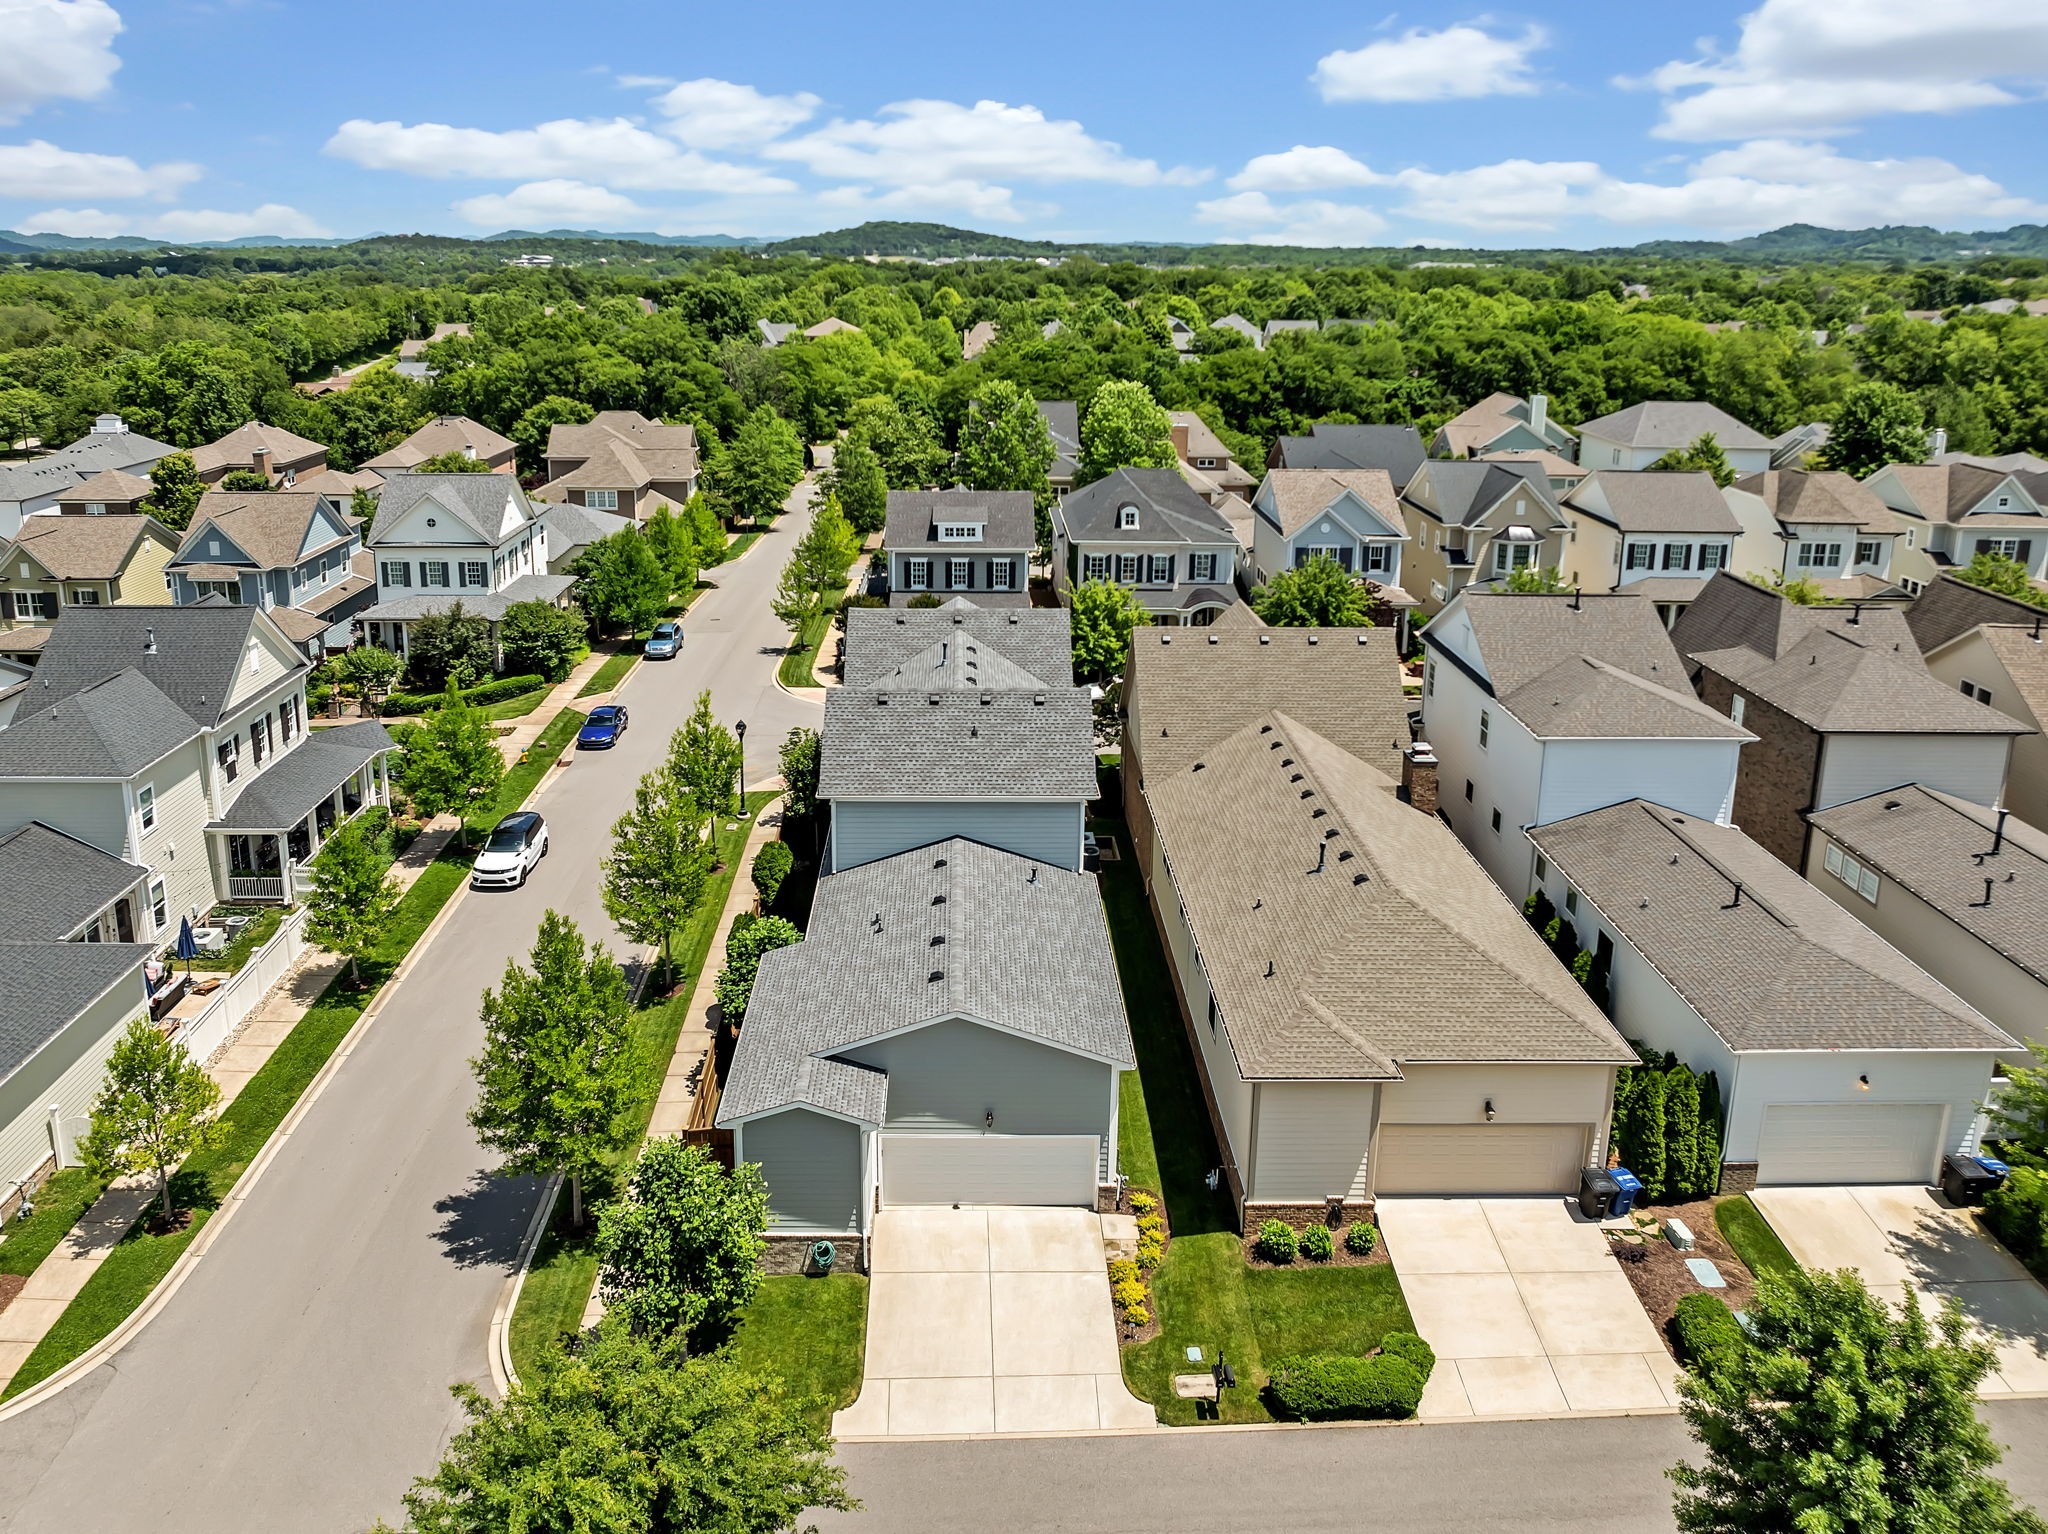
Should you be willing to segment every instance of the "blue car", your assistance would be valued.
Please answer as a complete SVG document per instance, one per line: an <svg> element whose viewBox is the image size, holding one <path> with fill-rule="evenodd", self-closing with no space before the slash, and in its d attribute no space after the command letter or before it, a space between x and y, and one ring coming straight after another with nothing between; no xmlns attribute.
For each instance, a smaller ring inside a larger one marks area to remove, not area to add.
<svg viewBox="0 0 2048 1534"><path fill-rule="evenodd" d="M618 705L602 705L592 710L577 737L577 749L607 749L616 745L628 727L628 714L625 707Z"/></svg>
<svg viewBox="0 0 2048 1534"><path fill-rule="evenodd" d="M679 624L672 621L658 623L644 646L643 653L647 659L674 659L679 652L683 642L683 634Z"/></svg>

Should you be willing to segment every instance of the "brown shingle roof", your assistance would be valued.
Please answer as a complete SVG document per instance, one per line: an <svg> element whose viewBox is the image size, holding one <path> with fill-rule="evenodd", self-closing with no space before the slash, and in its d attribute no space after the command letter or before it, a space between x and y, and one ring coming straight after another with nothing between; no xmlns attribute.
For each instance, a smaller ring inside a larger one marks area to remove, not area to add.
<svg viewBox="0 0 2048 1534"><path fill-rule="evenodd" d="M1913 784L1811 814L1811 823L1881 875L1894 881L2043 983L2048 985L2048 834L2008 816L1998 854L1989 854L1997 834L1998 812ZM1991 881L1989 904L1985 903L1986 881Z"/></svg>
<svg viewBox="0 0 2048 1534"><path fill-rule="evenodd" d="M1878 1050L2001 1050L2013 1047L2007 1035L1811 883L1740 831L1637 799L1529 830L1528 836L1620 936L1633 945L1734 1051L1867 1049Z"/></svg>
<svg viewBox="0 0 2048 1534"><path fill-rule="evenodd" d="M1775 590L1724 570L1716 573L1674 624L1671 637L1680 654L1692 660L1705 652L1744 645L1771 659L1780 658L1817 631L1831 630L1857 637L1873 647L1914 646L1906 617L1891 607L1799 606Z"/></svg>
<svg viewBox="0 0 2048 1534"><path fill-rule="evenodd" d="M1283 713L1272 713L1216 743L1183 772L1148 776L1145 789L1173 884L1188 920L1240 1071L1246 1078L1398 1079L1404 1065L1448 1061L1628 1062L1633 1053L1444 823L1396 798L1391 779Z"/></svg>
<svg viewBox="0 0 2048 1534"><path fill-rule="evenodd" d="M1405 524L1391 477L1385 469L1324 470L1320 469L1272 469L1268 473L1265 487L1282 535L1290 535L1349 492L1368 507L1395 534L1405 536Z"/></svg>
<svg viewBox="0 0 2048 1534"><path fill-rule="evenodd" d="M656 481L678 481L693 478L699 464L695 427L654 422L634 411L606 411L584 424L558 423L550 429L547 458L585 460L572 470L550 479L550 486L609 488L641 488Z"/></svg>
<svg viewBox="0 0 2048 1534"><path fill-rule="evenodd" d="M61 503L131 503L150 493L153 487L150 479L107 468L92 476L58 497Z"/></svg>
<svg viewBox="0 0 2048 1534"><path fill-rule="evenodd" d="M363 463L364 469L385 471L414 468L420 462L450 452L472 451L477 458L487 460L512 450L514 446L510 439L465 416L440 416L421 427L391 449Z"/></svg>
<svg viewBox="0 0 2048 1534"><path fill-rule="evenodd" d="M25 518L13 545L26 551L58 580L111 580L121 575L140 539L153 534L168 548L174 545L175 535L151 518L139 514L112 514L95 516L36 515Z"/></svg>
<svg viewBox="0 0 2048 1534"><path fill-rule="evenodd" d="M1741 533L1741 523L1720 493L1711 476L1699 471L1673 472L1600 469L1567 492L1563 504L1632 533Z"/></svg>
<svg viewBox="0 0 2048 1534"><path fill-rule="evenodd" d="M289 431L258 421L250 421L212 442L193 449L191 454L197 471L203 475L215 471L251 466L253 450L268 447L273 470L315 458L325 458L326 447Z"/></svg>
<svg viewBox="0 0 2048 1534"><path fill-rule="evenodd" d="M1410 736L1393 630L1270 628L1253 620L1222 620L1206 628L1140 628L1134 631L1125 692L1134 721L1128 746L1147 782L1177 773L1229 735L1278 708L1344 750L1391 774L1399 770L1400 753Z"/></svg>
<svg viewBox="0 0 2048 1534"><path fill-rule="evenodd" d="M311 490L262 492L207 491L202 497L178 551L177 562L198 557L203 551L206 527L210 524L255 561L258 568L273 569L297 564L317 508L324 497ZM333 537L314 547L331 547L343 540Z"/></svg>
<svg viewBox="0 0 2048 1534"><path fill-rule="evenodd" d="M2032 623L2042 610L2026 602L1973 585L1952 574L1944 573L1926 587L1906 610L1905 621L1923 654L1929 653L1970 629L1985 623Z"/></svg>
<svg viewBox="0 0 2048 1534"><path fill-rule="evenodd" d="M1897 515L1861 482L1846 473L1835 471L1772 470L1738 479L1734 488L1756 495L1780 522L1845 525L1881 534L1895 534L1901 530Z"/></svg>
<svg viewBox="0 0 2048 1534"><path fill-rule="evenodd" d="M1743 646L1695 654L1693 660L1816 730L1831 733L1926 734L2032 734L2031 728L1934 680L1908 639L1891 646L1828 629L1817 631L1775 661Z"/></svg>

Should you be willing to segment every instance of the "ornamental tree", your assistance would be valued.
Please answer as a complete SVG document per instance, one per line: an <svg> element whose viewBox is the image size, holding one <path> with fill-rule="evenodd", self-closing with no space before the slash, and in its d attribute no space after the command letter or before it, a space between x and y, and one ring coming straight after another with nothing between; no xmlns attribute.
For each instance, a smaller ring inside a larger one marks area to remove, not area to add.
<svg viewBox="0 0 2048 1534"><path fill-rule="evenodd" d="M348 959L351 982L359 980L359 958L375 951L388 933L402 894L395 879L389 876L391 861L382 844L381 826L374 832L368 816L359 816L338 826L327 838L310 864L312 884L306 896L307 914L306 935L319 946Z"/></svg>
<svg viewBox="0 0 2048 1534"><path fill-rule="evenodd" d="M702 1147L665 1137L648 1142L620 1198L601 1211L598 1230L601 1293L608 1311L623 1325L643 1335L687 1337L701 1328L722 1332L759 1291L767 1214L767 1188L759 1166L743 1163L729 1172Z"/></svg>
<svg viewBox="0 0 2048 1534"><path fill-rule="evenodd" d="M2014 1503L2006 1484L1987 1473L2001 1453L1974 1409L1977 1389L1996 1361L1990 1345L1970 1339L1968 1323L1953 1299L1930 1321L1908 1286L1902 1310L1871 1294L1853 1272L1800 1272L1762 1280L1749 1307L1748 1343L1699 1361L1680 1383L1681 1412L1704 1452L1700 1462L1673 1466L1676 1523L1687 1534L1744 1534L1756 1530L1811 1531L1815 1534L1969 1530L1974 1534L2039 1534L2048 1525Z"/></svg>
<svg viewBox="0 0 2048 1534"><path fill-rule="evenodd" d="M1123 671L1128 659L1133 628L1150 624L1151 616L1126 587L1114 582L1093 579L1075 587L1069 599L1074 673L1081 682L1105 683Z"/></svg>
<svg viewBox="0 0 2048 1534"><path fill-rule="evenodd" d="M149 1172L156 1180L162 1220L167 1226L173 1217L171 1172L188 1157L218 1144L227 1132L215 1116L222 1096L220 1088L180 1044L159 1033L147 1017L138 1017L129 1025L108 1056L102 1086L92 1105L89 1131L77 1147L87 1171L103 1180Z"/></svg>
<svg viewBox="0 0 2048 1534"><path fill-rule="evenodd" d="M1275 627L1370 627L1372 600L1364 586L1327 554L1317 553L1301 566L1282 571L1252 593L1251 606L1263 621Z"/></svg>
<svg viewBox="0 0 2048 1534"><path fill-rule="evenodd" d="M417 810L429 817L450 811L464 818L460 836L466 846L468 839L467 815L474 799L496 791L503 778L504 761L482 711L462 698L451 683L440 705L428 713L406 743L401 779Z"/></svg>
<svg viewBox="0 0 2048 1534"><path fill-rule="evenodd" d="M659 768L640 778L632 809L613 824L611 851L600 860L604 909L625 935L635 941L656 946L665 970L671 967L670 939L700 905L712 858L705 838L706 818L670 772Z"/></svg>
<svg viewBox="0 0 2048 1534"><path fill-rule="evenodd" d="M768 953L801 941L804 934L793 923L782 917L769 916L737 921L728 936L723 966L714 982L714 991L723 1016L728 1023L737 1025L743 1021L762 958Z"/></svg>
<svg viewBox="0 0 2048 1534"><path fill-rule="evenodd" d="M1076 484L1092 483L1121 467L1168 469L1178 464L1168 415L1143 383L1126 379L1110 379L1097 389L1081 423L1081 451Z"/></svg>
<svg viewBox="0 0 2048 1534"><path fill-rule="evenodd" d="M643 1063L634 1045L624 971L600 942L585 944L575 923L551 909L544 913L528 969L509 961L498 989L483 993L484 1050L470 1062L480 1093L468 1116L482 1143L505 1158L502 1171L512 1175L563 1174L570 1182L572 1223L581 1226L584 1180L603 1173L638 1135L630 1110L640 1083Z"/></svg>
<svg viewBox="0 0 2048 1534"><path fill-rule="evenodd" d="M739 806L739 779L743 766L743 749L737 737L712 716L710 690L700 692L690 718L672 735L665 767L697 812L708 819L733 814Z"/></svg>
<svg viewBox="0 0 2048 1534"><path fill-rule="evenodd" d="M579 609L537 599L509 604L500 623L499 638L507 672L513 675L540 675L553 684L567 678L585 647L587 624Z"/></svg>
<svg viewBox="0 0 2048 1534"><path fill-rule="evenodd" d="M1968 566L1954 573L1958 579L1981 588L2040 607L2048 607L2048 596L2033 585L2026 566L2015 559L1981 550L1973 556Z"/></svg>

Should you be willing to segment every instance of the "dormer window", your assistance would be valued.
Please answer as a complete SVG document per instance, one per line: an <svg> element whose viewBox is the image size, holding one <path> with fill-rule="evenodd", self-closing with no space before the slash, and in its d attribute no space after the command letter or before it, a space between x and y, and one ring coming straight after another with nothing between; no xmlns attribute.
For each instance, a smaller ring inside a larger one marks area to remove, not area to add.
<svg viewBox="0 0 2048 1534"><path fill-rule="evenodd" d="M937 529L939 541L979 541L983 534L983 524L975 523L941 523Z"/></svg>
<svg viewBox="0 0 2048 1534"><path fill-rule="evenodd" d="M1119 530L1136 530L1139 525L1139 509L1134 505L1124 505L1117 508L1117 526Z"/></svg>

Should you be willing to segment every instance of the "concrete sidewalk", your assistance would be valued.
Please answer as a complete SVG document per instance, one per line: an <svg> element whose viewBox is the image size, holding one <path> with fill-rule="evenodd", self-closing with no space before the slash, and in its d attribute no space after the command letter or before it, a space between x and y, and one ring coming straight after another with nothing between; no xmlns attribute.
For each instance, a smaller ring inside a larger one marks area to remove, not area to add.
<svg viewBox="0 0 2048 1534"><path fill-rule="evenodd" d="M0 1391L8 1383L102 1263L156 1197L153 1180L141 1176L114 1182L30 1275L22 1289L0 1314ZM347 961L310 945L243 1025L207 1065L208 1074L222 1088L222 1109L232 1102L316 1002ZM455 834L456 818L444 815L422 832L391 869L401 889L409 889Z"/></svg>
<svg viewBox="0 0 2048 1534"><path fill-rule="evenodd" d="M561 683L555 685L533 710L512 723L512 728L498 740L498 744L508 766L516 763L520 757L542 734L564 707L577 706L581 689L611 657L609 653L594 649ZM581 710L586 711L598 702L609 700L617 691L616 686L611 693L594 694L590 700L581 700ZM629 667L620 679L620 687L633 673L635 667Z"/></svg>

